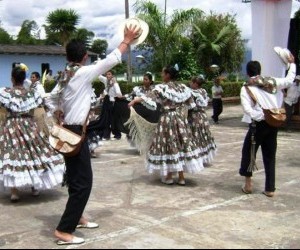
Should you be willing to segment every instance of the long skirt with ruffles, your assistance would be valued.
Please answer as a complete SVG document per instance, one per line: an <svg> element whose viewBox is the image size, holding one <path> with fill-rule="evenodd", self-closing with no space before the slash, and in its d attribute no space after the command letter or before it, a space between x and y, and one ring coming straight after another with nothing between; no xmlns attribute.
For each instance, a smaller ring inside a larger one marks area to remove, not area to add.
<svg viewBox="0 0 300 250"><path fill-rule="evenodd" d="M154 138L150 147L147 159L147 169L149 173L154 173L155 171L159 171L161 176L165 176L170 172L176 172L183 171L189 173L197 173L204 169L200 150L197 146L193 139L192 134L187 122L185 110L180 108L174 110L164 111L161 117L155 132Z"/></svg>
<svg viewBox="0 0 300 250"><path fill-rule="evenodd" d="M204 109L200 108L196 109L198 110L189 110L188 121L191 128L192 134L198 148L200 149L202 158L203 158L203 162L206 163L210 164L215 156L217 149L214 139L210 131L209 125L209 121L206 113Z"/></svg>
<svg viewBox="0 0 300 250"><path fill-rule="evenodd" d="M50 189L62 183L65 166L63 157L55 151L49 144L48 139L45 134L38 129L37 124L31 116L8 117L0 129L0 190L4 190L8 188L13 188L24 189L32 187L39 189Z"/></svg>

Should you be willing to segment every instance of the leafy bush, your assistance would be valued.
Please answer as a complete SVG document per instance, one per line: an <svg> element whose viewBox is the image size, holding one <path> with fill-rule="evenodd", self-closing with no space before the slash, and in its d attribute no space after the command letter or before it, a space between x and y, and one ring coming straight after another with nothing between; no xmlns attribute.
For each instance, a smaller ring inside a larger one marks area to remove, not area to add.
<svg viewBox="0 0 300 250"><path fill-rule="evenodd" d="M243 86L243 82L224 82L220 85L222 86L224 91L224 96L222 97L235 97L240 95L240 91L242 86ZM132 91L135 86L141 86L143 82L133 83L130 84L125 81L119 81L120 88L123 95L133 92ZM97 79L92 84L92 85L95 90L96 95L98 96L103 92L104 88L104 84ZM213 85L213 81L207 81L202 87L206 90L210 97L211 97L211 90ZM55 81L53 80L49 82L46 82L44 87L45 87L46 92L51 92L52 90L55 86ZM190 81L188 80L183 80L185 81L179 81L189 86ZM155 82L158 83L160 82Z"/></svg>

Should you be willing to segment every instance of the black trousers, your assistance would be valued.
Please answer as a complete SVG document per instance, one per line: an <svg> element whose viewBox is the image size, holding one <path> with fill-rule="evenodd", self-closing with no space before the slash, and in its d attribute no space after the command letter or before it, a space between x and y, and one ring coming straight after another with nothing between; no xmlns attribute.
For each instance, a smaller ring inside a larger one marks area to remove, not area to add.
<svg viewBox="0 0 300 250"><path fill-rule="evenodd" d="M65 157L66 169L66 177L68 186L69 198L67 202L66 207L59 224L56 230L67 233L72 233L75 231L81 217L82 216L90 195L92 187L93 176L90 157L90 153L88 145L87 138L82 145L81 149L79 154L73 157ZM82 126L64 126L77 134L81 134Z"/></svg>
<svg viewBox="0 0 300 250"><path fill-rule="evenodd" d="M104 130L103 134L103 138L108 139L110 139L111 135L111 133L113 134L115 138L121 138L121 133L118 127L118 125L119 117L115 115L115 107L114 102L109 101L107 104L107 114L108 112L107 119L107 125Z"/></svg>
<svg viewBox="0 0 300 250"><path fill-rule="evenodd" d="M256 144L255 157L259 147L261 146L264 166L265 170L265 191L271 192L275 192L275 167L276 161L277 141L278 129L269 125L265 121L261 121L256 123L256 131L255 136ZM252 132L250 127L245 139L242 151L241 167L239 172L241 176L250 177L252 176L252 172L246 172L250 164L251 158L251 138Z"/></svg>
<svg viewBox="0 0 300 250"><path fill-rule="evenodd" d="M223 104L222 99L218 99L216 98L212 100L213 111L213 115L212 117L214 121L214 122L218 122L219 120L219 116L223 111Z"/></svg>

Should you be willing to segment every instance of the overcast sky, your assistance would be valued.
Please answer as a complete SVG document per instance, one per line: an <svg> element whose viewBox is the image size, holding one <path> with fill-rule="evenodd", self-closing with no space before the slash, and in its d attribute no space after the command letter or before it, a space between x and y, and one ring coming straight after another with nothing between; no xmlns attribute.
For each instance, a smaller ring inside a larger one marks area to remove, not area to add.
<svg viewBox="0 0 300 250"><path fill-rule="evenodd" d="M68 9L74 9L81 17L79 27L85 28L94 32L97 38L107 39L109 44L109 48L114 48L120 41L120 37L117 33L120 22L124 19L125 13L125 7L124 0L2 0L0 3L0 19L2 23L2 27L12 35L17 35L24 20L35 20L39 26L46 23L45 19L49 12L53 11L59 8ZM243 38L251 38L251 9L250 4L243 4L241 0L167 0L167 12L171 13L176 9L200 8L207 13L211 11L218 13L227 13L236 14L238 24L242 32ZM152 0L162 9L164 9L165 0ZM300 8L300 3L294 0L292 14ZM130 5L134 4L136 0L129 0ZM132 9L129 15L133 16L134 14Z"/></svg>

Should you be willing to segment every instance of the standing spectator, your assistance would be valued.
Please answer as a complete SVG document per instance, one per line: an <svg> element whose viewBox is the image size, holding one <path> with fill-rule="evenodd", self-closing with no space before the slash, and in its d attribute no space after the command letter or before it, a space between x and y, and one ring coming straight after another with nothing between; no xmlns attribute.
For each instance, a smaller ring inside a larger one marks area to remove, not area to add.
<svg viewBox="0 0 300 250"><path fill-rule="evenodd" d="M213 114L212 118L215 124L218 124L219 122L219 116L223 111L223 107L222 96L224 91L223 90L222 86L220 85L221 83L222 78L220 77L216 77L214 81L214 85L212 88L212 95L213 101L212 99L213 110Z"/></svg>
<svg viewBox="0 0 300 250"><path fill-rule="evenodd" d="M242 121L249 124L249 129L244 141L242 152L241 166L239 171L240 175L245 177L245 183L241 190L248 195L253 192L252 181L252 170L253 160L255 160L258 149L261 146L266 179L265 180L265 187L263 194L269 197L273 197L276 189L275 186L275 170L277 146L277 140L278 128L270 126L265 120L263 109L268 109L281 108L283 104L283 94L282 90L290 86L293 82L295 78L296 66L294 62L294 57L290 54L288 61L291 64L286 78L274 78L274 84L268 82L260 81L261 77L261 64L257 61L250 61L247 65L247 73L250 78L249 80L241 90L241 101L244 112L244 116ZM253 143L253 135L255 140L255 150L252 149ZM256 101L254 103L253 97L255 97Z"/></svg>
<svg viewBox="0 0 300 250"><path fill-rule="evenodd" d="M295 106L298 102L300 94L299 84L300 82L300 75L297 75L294 82L287 90L284 101L287 117L286 123L286 127L287 131L290 131L291 127L291 121Z"/></svg>
<svg viewBox="0 0 300 250"><path fill-rule="evenodd" d="M40 94L41 97L44 98L46 94L45 91L45 90L41 82L40 81L40 74L37 72L32 72L31 75L31 82L30 89L34 90L35 91Z"/></svg>
<svg viewBox="0 0 300 250"><path fill-rule="evenodd" d="M114 102L115 104L116 98L122 98L122 95L120 87L118 83L117 83L112 71L111 70L106 72L106 77L105 77L101 75L99 77L100 81L104 83L105 87L104 94L106 96L105 100L104 98L105 104L103 104L103 109L105 108L104 112L106 112L107 116L106 127L103 133L103 139L106 140L110 140L111 134L112 132L113 134L115 139L120 140L121 138L121 132L119 131L118 124L118 119L119 118L114 115L115 111Z"/></svg>
<svg viewBox="0 0 300 250"><path fill-rule="evenodd" d="M93 95L92 82L98 76L106 72L113 67L121 62L121 55L126 52L131 43L132 43L140 30L135 26L131 27L125 30L124 39L118 47L104 59L92 65L85 66L88 59L87 50L83 42L76 40L72 40L67 44L66 49L67 59L69 63L66 73L69 79L66 85L61 89L56 89L52 96L51 110L56 116L59 121L60 119L66 128L80 135L82 134L82 130L90 111L91 105L91 99ZM85 242L84 238L80 238L73 235L76 228L97 228L98 224L90 222L83 216L83 214L91 192L93 179L89 147L87 138L86 137L81 146L80 152L76 155L72 157L65 157L66 167L66 180L68 185L69 197L65 210L54 234L59 240L57 245L81 244Z"/></svg>

